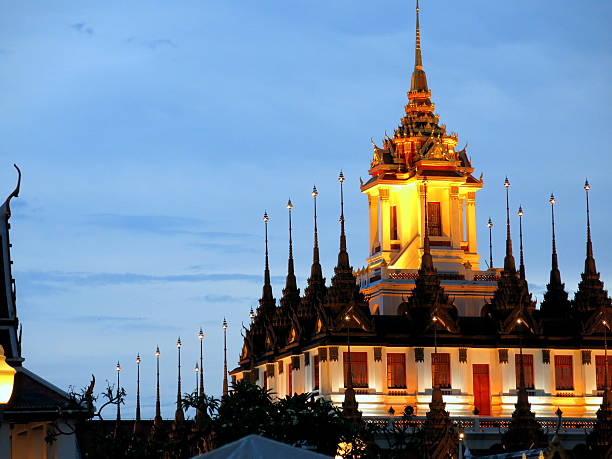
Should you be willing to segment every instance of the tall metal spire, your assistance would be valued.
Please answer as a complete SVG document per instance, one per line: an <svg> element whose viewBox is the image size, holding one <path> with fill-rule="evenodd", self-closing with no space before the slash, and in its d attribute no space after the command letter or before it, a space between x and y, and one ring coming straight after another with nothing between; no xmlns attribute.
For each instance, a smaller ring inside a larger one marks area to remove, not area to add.
<svg viewBox="0 0 612 459"><path fill-rule="evenodd" d="M313 270L314 268L314 263L319 264L320 261L319 256L318 235L317 218L317 203L318 191L316 187L317 186L313 186L312 194L313 198L314 210L314 235L313 258Z"/></svg>
<svg viewBox="0 0 612 459"><path fill-rule="evenodd" d="M489 230L489 268L491 269L493 268L492 247L492 231L493 223L491 219L492 218L488 218L487 226Z"/></svg>
<svg viewBox="0 0 612 459"><path fill-rule="evenodd" d="M419 5L419 0L416 0L416 29L415 52L415 68L423 68L421 48L420 27L419 14L420 10Z"/></svg>
<svg viewBox="0 0 612 459"><path fill-rule="evenodd" d="M154 420L154 425L159 428L162 423L161 411L160 402L160 386L159 369L159 365L160 351L158 345L155 352L156 360L156 412Z"/></svg>
<svg viewBox="0 0 612 459"><path fill-rule="evenodd" d="M590 186L587 179L584 186L586 201L587 232L586 254L585 265L585 273L592 274L597 272L594 258L591 238L590 219L589 194Z"/></svg>
<svg viewBox="0 0 612 459"><path fill-rule="evenodd" d="M580 312L587 311L592 311L602 307L608 307L612 304L611 300L597 271L593 251L591 238L590 219L589 194L590 186L587 180L584 186L586 200L587 232L586 255L584 272L581 275L581 280L574 297L573 304L574 308Z"/></svg>
<svg viewBox="0 0 612 459"><path fill-rule="evenodd" d="M121 413L120 408L121 402L120 398L121 394L120 385L120 375L121 367L119 361L117 361L116 367L115 367L117 375L117 394L116 392L117 399L116 418L115 435L117 435L119 426L121 419Z"/></svg>
<svg viewBox="0 0 612 459"><path fill-rule="evenodd" d="M554 207L556 200L552 192L549 201L551 205L551 212L552 234L552 254L551 267L550 282L561 283L560 274L558 267L558 261L556 247L555 224L555 220Z"/></svg>
<svg viewBox="0 0 612 459"><path fill-rule="evenodd" d="M340 184L340 204L341 212L339 221L341 225L340 244L340 251L338 257L338 266L345 268L349 267L349 261L346 244L345 224L344 209L343 184L346 180L341 169L339 175L338 180Z"/></svg>
<svg viewBox="0 0 612 459"><path fill-rule="evenodd" d="M564 285L561 281L561 276L559 271L556 247L555 220L555 214L554 209L556 202L555 196L551 193L549 200L551 206L552 246L552 255L550 276L550 280L547 285L547 289L540 307L543 314L550 316L566 316L570 311L570 304L567 293L564 289Z"/></svg>
<svg viewBox="0 0 612 459"><path fill-rule="evenodd" d="M184 419L184 415L181 402L181 350L182 344L179 336L176 344L177 348L178 361L177 367L178 371L177 386L177 396L175 418L175 424L183 423Z"/></svg>
<svg viewBox="0 0 612 459"><path fill-rule="evenodd" d="M519 277L520 279L525 280L525 268L524 264L523 245L522 219L522 217L524 214L522 207L523 206L519 206L518 212L517 214L519 217L520 240L520 254Z"/></svg>
<svg viewBox="0 0 612 459"><path fill-rule="evenodd" d="M136 422L140 422L141 418L140 403L140 368L141 358L139 354L137 354L136 362L137 366L137 384L136 409L135 420Z"/></svg>
<svg viewBox="0 0 612 459"><path fill-rule="evenodd" d="M288 271L286 281L285 289L283 292L284 296L288 293L293 294L297 289L297 283L294 271L294 264L292 242L292 214L293 204L289 198L287 205L288 213L289 235L289 248L288 267Z"/></svg>
<svg viewBox="0 0 612 459"><path fill-rule="evenodd" d="M269 217L267 213L268 212L264 212L263 220L265 228L265 262L264 279L264 283L262 295L262 300L273 300L271 283L270 278L269 260L268 251L268 227Z"/></svg>
<svg viewBox="0 0 612 459"><path fill-rule="evenodd" d="M228 396L228 391L227 368L227 335L228 323L224 317L222 325L224 336L224 356L223 379L223 396Z"/></svg>
<svg viewBox="0 0 612 459"><path fill-rule="evenodd" d="M427 80L425 72L423 68L421 45L420 27L419 16L420 9L418 0L416 0L416 28L415 51L415 64L411 81L411 92L428 92Z"/></svg>
<svg viewBox="0 0 612 459"><path fill-rule="evenodd" d="M203 341L205 336L201 326L198 335L198 337L200 341L200 359L199 384L199 388L198 392L200 396L204 394L204 377L203 372L204 374L203 367Z"/></svg>
<svg viewBox="0 0 612 459"><path fill-rule="evenodd" d="M504 271L514 274L516 271L515 261L512 252L512 245L510 224L509 209L509 191L510 183L507 176L504 181L504 185L506 192L506 206L507 224L506 247L506 251L504 261Z"/></svg>

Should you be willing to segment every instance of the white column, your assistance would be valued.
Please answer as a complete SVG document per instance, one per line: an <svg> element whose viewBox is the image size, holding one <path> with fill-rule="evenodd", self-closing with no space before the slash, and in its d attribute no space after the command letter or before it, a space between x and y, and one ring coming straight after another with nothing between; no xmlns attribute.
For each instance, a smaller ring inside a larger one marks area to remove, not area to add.
<svg viewBox="0 0 612 459"><path fill-rule="evenodd" d="M467 223L468 241L468 249L469 253L477 253L476 224L475 192L470 192L467 197L466 204Z"/></svg>
<svg viewBox="0 0 612 459"><path fill-rule="evenodd" d="M368 194L369 216L370 243L369 245L371 255L375 247L380 246L380 241L378 227L379 227L378 216L379 209L378 208L378 199L374 196Z"/></svg>
<svg viewBox="0 0 612 459"><path fill-rule="evenodd" d="M450 230L451 244L453 248L460 248L461 238L461 229L462 223L459 216L460 214L460 210L459 208L460 202L458 198L458 187L454 186L449 188L449 214Z"/></svg>
<svg viewBox="0 0 612 459"><path fill-rule="evenodd" d="M381 248L383 252L388 252L390 249L390 220L389 197L389 189L380 189L379 195L380 197L380 232Z"/></svg>

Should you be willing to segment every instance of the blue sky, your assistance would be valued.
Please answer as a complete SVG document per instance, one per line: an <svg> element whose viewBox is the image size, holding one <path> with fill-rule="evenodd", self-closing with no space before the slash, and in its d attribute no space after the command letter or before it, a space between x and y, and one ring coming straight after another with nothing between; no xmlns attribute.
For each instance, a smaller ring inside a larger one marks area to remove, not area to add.
<svg viewBox="0 0 612 459"><path fill-rule="evenodd" d="M366 178L371 154L370 137L380 139L397 124L403 112L413 59L414 7L411 1L249 1L17 2L0 0L0 184L7 195L16 182L12 162L20 164L24 174L21 198L13 202L12 235L14 267L27 366L61 387L84 386L93 372L100 382L114 378L113 364L120 359L125 386L133 394L136 352L142 353L144 414L153 413L154 347L161 347L164 414L172 415L175 392L176 337L182 336L185 388L194 384L193 369L198 354L197 329L202 326L207 334L205 364L207 392L220 393L222 369L222 318L229 318L229 364L235 363L241 343L240 325L260 295L263 257L262 212L270 213L271 261L277 298L286 270L286 199L294 201L296 268L303 286L311 259L311 189L314 182L320 190L321 244L325 275L330 278L338 247L338 170L346 174L347 224L351 262L356 268L364 265L367 238L366 199L358 191L359 176ZM584 260L584 178L592 183L592 224L597 263L608 288L612 288L610 193L611 45L612 4L605 1L513 2L422 0L423 59L440 119L468 145L477 173L484 172L485 188L478 194L477 211L481 254L486 255L486 218L502 223L504 207L503 177L511 178L511 206L524 208L527 275L535 294L546 285L550 259L548 194L557 195L558 245L562 276L569 290L575 290ZM495 263L501 264L503 227L495 224Z"/></svg>

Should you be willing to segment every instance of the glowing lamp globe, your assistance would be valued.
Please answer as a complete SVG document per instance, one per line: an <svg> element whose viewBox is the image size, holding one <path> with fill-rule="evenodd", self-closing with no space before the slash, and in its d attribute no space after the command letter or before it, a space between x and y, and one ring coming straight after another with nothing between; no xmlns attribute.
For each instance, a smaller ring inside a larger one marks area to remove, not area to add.
<svg viewBox="0 0 612 459"><path fill-rule="evenodd" d="M6 404L10 399L13 391L14 381L16 370L10 366L6 362L6 358L4 354L4 349L0 344L0 404Z"/></svg>

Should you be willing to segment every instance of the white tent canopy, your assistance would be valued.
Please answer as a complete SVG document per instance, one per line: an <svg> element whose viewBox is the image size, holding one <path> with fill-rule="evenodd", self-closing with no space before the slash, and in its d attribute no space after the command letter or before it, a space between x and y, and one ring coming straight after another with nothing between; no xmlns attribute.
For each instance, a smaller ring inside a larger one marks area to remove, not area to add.
<svg viewBox="0 0 612 459"><path fill-rule="evenodd" d="M191 459L261 459L278 458L305 459L329 459L330 456L326 456L303 449L294 447L283 443L253 434L223 446L210 452L197 456Z"/></svg>

